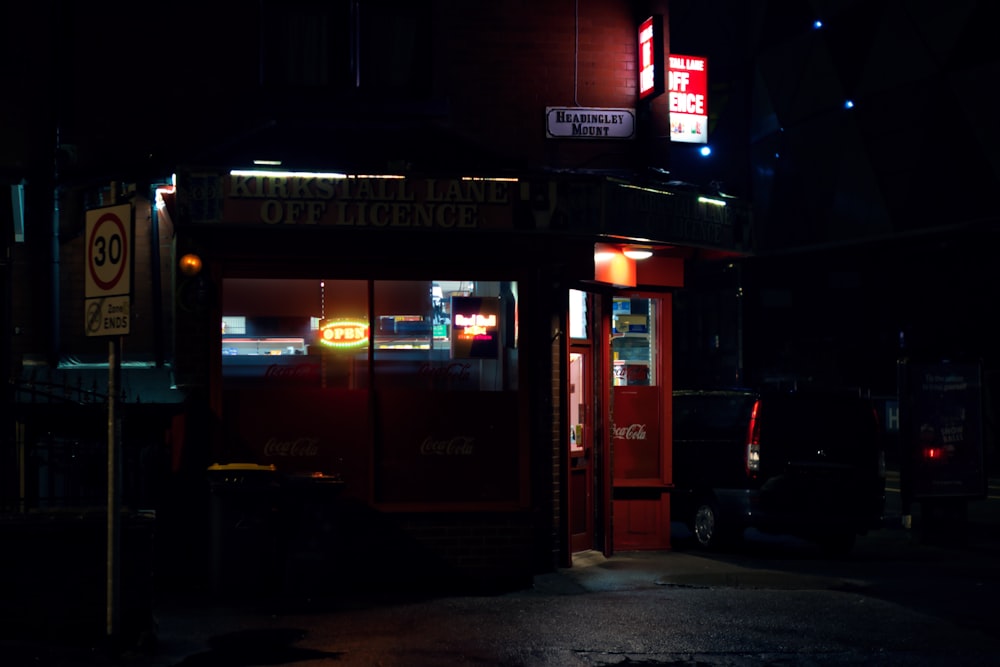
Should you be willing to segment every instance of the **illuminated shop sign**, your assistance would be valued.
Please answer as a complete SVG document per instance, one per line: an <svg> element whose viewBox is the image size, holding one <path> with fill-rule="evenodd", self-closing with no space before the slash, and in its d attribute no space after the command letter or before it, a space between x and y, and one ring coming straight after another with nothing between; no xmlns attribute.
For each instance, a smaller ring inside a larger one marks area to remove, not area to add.
<svg viewBox="0 0 1000 667"><path fill-rule="evenodd" d="M369 338L369 327L366 322L354 321L329 321L320 326L318 340L323 345L334 348L357 348L367 346Z"/></svg>
<svg viewBox="0 0 1000 667"><path fill-rule="evenodd" d="M518 180L497 178L422 179L382 176L348 176L333 173L246 171L234 170L221 179L221 188L212 189L208 184L191 183L195 193L207 197L221 192L221 201L191 202L192 220L196 222L221 221L237 223L254 223L277 227L300 226L317 226L350 228L460 230L464 229L509 228L512 224L511 206Z"/></svg>
<svg viewBox="0 0 1000 667"><path fill-rule="evenodd" d="M707 94L708 90L707 67L707 59L703 57L676 55L671 55L669 59L668 86L670 137L671 141L690 143L707 143L708 115Z"/></svg>
<svg viewBox="0 0 1000 667"><path fill-rule="evenodd" d="M638 84L640 100L650 99L664 93L662 16L655 15L648 18L640 24L638 32L638 70L639 80Z"/></svg>
<svg viewBox="0 0 1000 667"><path fill-rule="evenodd" d="M453 358L496 358L499 350L499 299L494 297L451 297L452 343L451 349Z"/></svg>

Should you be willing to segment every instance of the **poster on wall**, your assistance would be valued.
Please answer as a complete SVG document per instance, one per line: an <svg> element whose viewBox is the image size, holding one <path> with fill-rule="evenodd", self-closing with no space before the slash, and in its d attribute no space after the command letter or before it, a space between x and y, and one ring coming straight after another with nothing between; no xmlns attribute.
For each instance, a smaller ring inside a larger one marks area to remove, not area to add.
<svg viewBox="0 0 1000 667"><path fill-rule="evenodd" d="M708 142L708 91L707 58L672 54L669 58L668 79L670 141L689 143L704 144Z"/></svg>
<svg viewBox="0 0 1000 667"><path fill-rule="evenodd" d="M905 456L904 482L908 494L917 499L948 497L980 498L986 495L987 476L985 467L982 419L982 392L981 369L978 363L917 363L907 362L900 365L900 430Z"/></svg>

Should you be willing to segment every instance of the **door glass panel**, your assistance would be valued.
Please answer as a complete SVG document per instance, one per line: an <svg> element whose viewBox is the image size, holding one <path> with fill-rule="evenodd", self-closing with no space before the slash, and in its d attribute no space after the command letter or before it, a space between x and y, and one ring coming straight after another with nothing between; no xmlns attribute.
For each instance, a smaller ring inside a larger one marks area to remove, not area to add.
<svg viewBox="0 0 1000 667"><path fill-rule="evenodd" d="M657 310L660 304L656 299L628 297L616 297L613 301L611 346L613 370L612 407L612 445L614 452L614 473L616 481L639 480L654 482L661 478L663 467L661 447L660 382L658 375L658 353Z"/></svg>
<svg viewBox="0 0 1000 667"><path fill-rule="evenodd" d="M570 337L574 339L585 339L589 338L587 295L585 292L577 290L569 290L569 327Z"/></svg>
<svg viewBox="0 0 1000 667"><path fill-rule="evenodd" d="M653 299L641 298L615 297L613 301L612 324L612 353L614 376L613 381L615 386L654 386L659 384L656 374L657 360L655 343L656 335L655 327L657 302Z"/></svg>
<svg viewBox="0 0 1000 667"><path fill-rule="evenodd" d="M583 436L584 422L584 417L586 413L585 398L585 356L580 353L571 353L569 369L570 394L569 403L569 419L570 429L569 440L571 453L583 450L584 446Z"/></svg>

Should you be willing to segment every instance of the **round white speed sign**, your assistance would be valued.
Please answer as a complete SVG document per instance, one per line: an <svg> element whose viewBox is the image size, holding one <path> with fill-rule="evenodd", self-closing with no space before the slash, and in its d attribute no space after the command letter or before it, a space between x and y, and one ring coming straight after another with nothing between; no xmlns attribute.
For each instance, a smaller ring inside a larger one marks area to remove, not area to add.
<svg viewBox="0 0 1000 667"><path fill-rule="evenodd" d="M93 297L126 294L130 291L129 270L129 228L130 206L126 205L108 209L98 210L93 217L89 216L87 221L86 296Z"/></svg>

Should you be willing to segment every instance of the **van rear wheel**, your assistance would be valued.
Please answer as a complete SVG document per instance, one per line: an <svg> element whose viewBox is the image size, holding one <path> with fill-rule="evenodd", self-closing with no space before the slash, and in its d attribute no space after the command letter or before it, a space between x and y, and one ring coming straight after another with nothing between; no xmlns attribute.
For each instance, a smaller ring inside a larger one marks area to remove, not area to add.
<svg viewBox="0 0 1000 667"><path fill-rule="evenodd" d="M717 505L709 500L698 504L695 509L692 518L692 532L696 541L701 548L714 549L724 545L727 541L725 525L720 519Z"/></svg>

